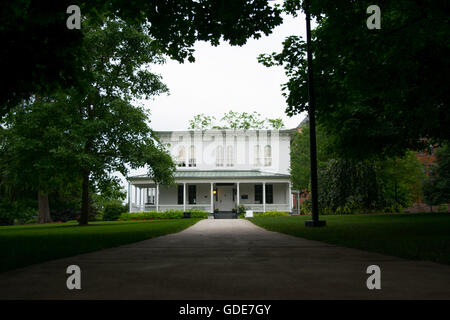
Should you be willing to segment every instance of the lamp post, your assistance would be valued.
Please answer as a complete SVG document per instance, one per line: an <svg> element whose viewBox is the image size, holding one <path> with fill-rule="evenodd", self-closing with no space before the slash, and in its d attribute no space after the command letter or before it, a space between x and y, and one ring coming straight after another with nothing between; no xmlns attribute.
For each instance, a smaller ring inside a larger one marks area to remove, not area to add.
<svg viewBox="0 0 450 320"><path fill-rule="evenodd" d="M305 221L305 227L321 227L327 225L325 220L319 221L318 203L318 191L317 168L316 136L315 123L315 99L314 92L313 69L312 63L311 40L310 11L310 5L309 0L304 0L304 9L306 16L307 54L308 82L308 110L309 124L310 146L310 165L311 187L312 216L312 220Z"/></svg>

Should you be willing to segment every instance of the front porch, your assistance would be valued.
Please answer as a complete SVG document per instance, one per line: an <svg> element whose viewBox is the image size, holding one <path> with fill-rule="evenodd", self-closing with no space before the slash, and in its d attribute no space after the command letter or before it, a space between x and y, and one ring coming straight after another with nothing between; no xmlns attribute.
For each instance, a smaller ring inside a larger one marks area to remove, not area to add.
<svg viewBox="0 0 450 320"><path fill-rule="evenodd" d="M252 181L243 179L235 181L220 179L212 181L194 181L176 179L175 185L167 186L156 184L147 177L129 177L128 203L130 212L177 210L187 211L192 209L203 210L211 213L218 212L236 212L241 204L247 210L252 210L256 212L277 211L291 212L292 206L291 185L288 179L275 178Z"/></svg>

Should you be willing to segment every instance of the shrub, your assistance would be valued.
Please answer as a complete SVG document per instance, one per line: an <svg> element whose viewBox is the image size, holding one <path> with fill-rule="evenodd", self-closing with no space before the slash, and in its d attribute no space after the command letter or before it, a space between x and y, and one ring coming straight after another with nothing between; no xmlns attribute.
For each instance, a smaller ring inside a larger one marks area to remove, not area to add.
<svg viewBox="0 0 450 320"><path fill-rule="evenodd" d="M80 211L77 209L70 208L67 208L63 209L56 209L58 210L51 209L50 213L53 221L59 221L66 222L70 220L75 220L80 215Z"/></svg>
<svg viewBox="0 0 450 320"><path fill-rule="evenodd" d="M209 212L203 210L195 209L191 209L187 211L191 212L190 213L190 217L193 218L200 218L204 219L209 217Z"/></svg>
<svg viewBox="0 0 450 320"><path fill-rule="evenodd" d="M153 211L133 213L122 213L119 220L127 221L134 220L138 220L171 219L180 219L184 218L184 212L181 210L167 210L163 212ZM209 214L207 211L200 210L196 209L187 210L192 214L190 214L191 218L208 218Z"/></svg>
<svg viewBox="0 0 450 320"><path fill-rule="evenodd" d="M254 216L257 217L276 217L285 216L289 216L289 213L281 211L266 211L268 212L255 213Z"/></svg>
<svg viewBox="0 0 450 320"><path fill-rule="evenodd" d="M16 202L2 201L0 204L0 225L22 224L31 219L37 216L37 210L33 208L29 207L22 203Z"/></svg>
<svg viewBox="0 0 450 320"><path fill-rule="evenodd" d="M118 220L122 213L126 212L128 207L119 202L113 202L105 205L104 211L103 214L103 220L106 221L114 221Z"/></svg>
<svg viewBox="0 0 450 320"><path fill-rule="evenodd" d="M238 214L240 215L245 214L246 210L245 206L243 205L239 205L238 210Z"/></svg>
<svg viewBox="0 0 450 320"><path fill-rule="evenodd" d="M440 204L438 207L437 211L440 212L447 212L448 206L448 205L444 203L445 204Z"/></svg>

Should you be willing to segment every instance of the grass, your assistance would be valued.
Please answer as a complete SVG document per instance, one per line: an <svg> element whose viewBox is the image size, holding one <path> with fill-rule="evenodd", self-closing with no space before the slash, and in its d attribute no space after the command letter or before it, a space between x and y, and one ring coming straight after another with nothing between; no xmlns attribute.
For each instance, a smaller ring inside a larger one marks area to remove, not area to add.
<svg viewBox="0 0 450 320"><path fill-rule="evenodd" d="M196 223L200 219L179 219L175 220L160 220L141 222L126 221L120 222L92 222L87 226L80 226L76 223L36 225L8 226L0 227L0 272L54 259L66 257L135 242L171 233L178 232Z"/></svg>
<svg viewBox="0 0 450 320"><path fill-rule="evenodd" d="M400 214L341 215L337 216L321 216L320 220L326 220L327 226L322 228L306 228L304 222L312 218L305 216L277 217L257 217L248 219L253 223L268 230L342 246L361 249L414 260L428 260L446 264L450 264L450 214L446 213L439 214L435 213L405 214Z"/></svg>

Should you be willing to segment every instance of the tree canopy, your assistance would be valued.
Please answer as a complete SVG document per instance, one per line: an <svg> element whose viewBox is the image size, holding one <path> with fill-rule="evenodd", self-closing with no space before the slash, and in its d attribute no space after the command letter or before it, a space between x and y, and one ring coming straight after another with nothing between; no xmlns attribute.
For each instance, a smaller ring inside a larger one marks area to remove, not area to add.
<svg viewBox="0 0 450 320"><path fill-rule="evenodd" d="M448 141L450 134L449 94L446 83L450 83L449 66L450 46L448 40L450 34L447 14L449 10L448 1L434 1L385 0L377 3L381 9L381 29L370 30L366 27L367 7L373 3L369 1L327 0L311 0L311 15L317 19L317 26L312 34L313 65L317 105L316 110L317 121L331 134L340 153L346 156L358 157L402 155L408 149L422 150L431 143ZM283 65L289 80L282 87L288 106L285 113L292 115L308 110L306 44L299 36L289 36L283 43L282 52L261 55L258 60L266 66ZM285 10L296 15L302 1L293 0L286 3Z"/></svg>
<svg viewBox="0 0 450 320"><path fill-rule="evenodd" d="M219 122L215 117L202 114L195 115L192 120L189 121L189 129L205 130L208 129L240 129L244 130L253 129L280 129L284 128L284 124L281 118L271 119L263 119L260 114L255 111L251 113L243 112L241 113L230 110L224 114Z"/></svg>
<svg viewBox="0 0 450 320"><path fill-rule="evenodd" d="M48 95L57 89L66 89L72 86L86 85L83 74L83 57L90 54L83 44L85 35L84 31L86 19L101 26L107 19L119 18L130 25L147 27L149 35L153 38L160 51L181 62L187 59L194 61L193 45L197 40L208 41L214 45L218 45L221 39L227 41L232 45L244 45L249 37L259 38L263 34L269 34L274 27L282 23L281 10L276 6L270 6L267 0L245 0L231 1L159 0L155 1L141 0L128 1L120 0L101 0L78 1L83 19L80 30L66 28L66 21L69 16L66 12L67 7L74 2L66 0L13 0L2 3L0 14L0 36L2 43L0 50L0 66L3 76L3 84L0 89L0 116L23 99L27 99L34 94L43 96Z"/></svg>
<svg viewBox="0 0 450 320"><path fill-rule="evenodd" d="M6 118L6 125L3 131L12 138L5 140L1 155L9 164L4 169L20 172L23 181L27 180L36 191L50 192L47 187L60 188L75 175L82 183L82 209L80 223L86 225L88 217L90 191L110 186L113 179L111 174L118 171L126 175L129 167L134 168L148 166L150 175L157 181L164 184L172 183L175 167L170 156L149 127L148 114L143 108L132 104L135 99L151 97L167 90L160 77L150 71L151 64L163 62L161 53L143 28L135 27L117 19L108 21L100 27L85 21L83 43L84 49L91 54L83 57L84 80L88 85L58 92L48 97L35 98L27 104L13 108ZM43 174L37 176L33 181L33 169L42 170Z"/></svg>

